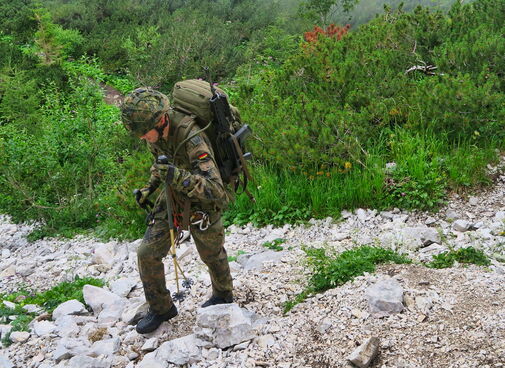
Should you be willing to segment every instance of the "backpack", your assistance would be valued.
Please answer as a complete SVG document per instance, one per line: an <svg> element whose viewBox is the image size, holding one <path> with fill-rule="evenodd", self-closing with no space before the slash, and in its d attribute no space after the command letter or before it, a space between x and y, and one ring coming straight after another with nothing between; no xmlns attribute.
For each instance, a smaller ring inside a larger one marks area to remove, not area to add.
<svg viewBox="0 0 505 368"><path fill-rule="evenodd" d="M228 96L222 89L211 86L207 81L192 79L178 82L174 86L172 93L172 107L177 110L193 117L201 129L199 132L204 131L209 139L216 157L216 161L223 183L233 185L235 192L241 187L253 199L246 187L251 178L247 168L246 161L252 157L251 153L245 153L245 142L251 131L248 125L241 122L239 110L228 102ZM190 133L192 126L189 126L182 135L185 139L178 145L181 146L191 138ZM219 106L216 111L216 99Z"/></svg>

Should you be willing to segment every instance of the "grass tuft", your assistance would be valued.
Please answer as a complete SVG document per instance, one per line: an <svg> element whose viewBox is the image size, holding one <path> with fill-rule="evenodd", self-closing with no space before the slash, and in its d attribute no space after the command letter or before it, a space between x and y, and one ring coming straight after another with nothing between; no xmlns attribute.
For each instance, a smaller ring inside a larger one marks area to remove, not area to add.
<svg viewBox="0 0 505 368"><path fill-rule="evenodd" d="M473 264L477 265L486 266L490 265L491 263L489 259L483 252L472 247L468 247L466 248L462 248L455 251L453 250L434 256L432 262L427 263L426 267L439 269L452 267L454 264L456 262L464 264Z"/></svg>

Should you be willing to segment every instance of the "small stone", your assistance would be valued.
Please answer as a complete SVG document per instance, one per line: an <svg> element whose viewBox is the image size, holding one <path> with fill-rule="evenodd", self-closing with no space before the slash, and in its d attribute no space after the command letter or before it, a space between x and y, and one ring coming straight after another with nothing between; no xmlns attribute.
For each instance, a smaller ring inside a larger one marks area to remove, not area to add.
<svg viewBox="0 0 505 368"><path fill-rule="evenodd" d="M456 211L452 210L448 210L445 215L445 219L450 222L452 222L460 218L460 216Z"/></svg>
<svg viewBox="0 0 505 368"><path fill-rule="evenodd" d="M11 255L11 253L9 249L2 249L1 254L1 258L4 259L9 258Z"/></svg>
<svg viewBox="0 0 505 368"><path fill-rule="evenodd" d="M379 351L379 339L376 337L369 337L365 342L352 352L348 359L351 363L360 368L366 368L370 366L370 365L377 355Z"/></svg>
<svg viewBox="0 0 505 368"><path fill-rule="evenodd" d="M469 196L468 203L473 206L474 206L478 205L480 201L479 198L472 196L470 198Z"/></svg>
<svg viewBox="0 0 505 368"><path fill-rule="evenodd" d="M221 353L221 350L219 349L213 348L208 351L206 358L207 359L211 361L218 359Z"/></svg>
<svg viewBox="0 0 505 368"><path fill-rule="evenodd" d="M428 217L425 221L424 223L428 226L435 224L438 221L433 217Z"/></svg>
<svg viewBox="0 0 505 368"><path fill-rule="evenodd" d="M33 325L33 332L38 336L47 336L54 332L57 328L54 323L47 321L35 321Z"/></svg>
<svg viewBox="0 0 505 368"><path fill-rule="evenodd" d="M112 362L108 359L104 358L95 358L83 355L79 355L71 358L65 367L72 368L109 368L112 366Z"/></svg>
<svg viewBox="0 0 505 368"><path fill-rule="evenodd" d="M4 306L11 310L14 310L16 308L16 304L12 302L4 300L3 302Z"/></svg>
<svg viewBox="0 0 505 368"><path fill-rule="evenodd" d="M275 339L273 335L269 334L267 335L261 336L256 339L256 341L259 347L263 349L265 349L275 344Z"/></svg>
<svg viewBox="0 0 505 368"><path fill-rule="evenodd" d="M22 309L29 313L33 313L37 314L43 312L43 309L38 306L39 305L31 304L27 304L22 307Z"/></svg>
<svg viewBox="0 0 505 368"><path fill-rule="evenodd" d="M359 221L364 222L367 220L367 214L366 210L359 208L356 210L356 214L357 216Z"/></svg>
<svg viewBox="0 0 505 368"><path fill-rule="evenodd" d="M465 232L469 230L471 228L472 224L469 222L465 220L457 220L453 223L452 228L456 231L461 232Z"/></svg>
<svg viewBox="0 0 505 368"><path fill-rule="evenodd" d="M327 318L325 318L319 323L316 329L319 333L323 334L325 333L331 328L332 324L331 320Z"/></svg>
<svg viewBox="0 0 505 368"><path fill-rule="evenodd" d="M95 356L105 355L106 356L111 356L119 350L120 344L120 339L117 337L109 339L94 342L92 346L92 355Z"/></svg>
<svg viewBox="0 0 505 368"><path fill-rule="evenodd" d="M139 356L139 354L133 351L129 351L131 352L128 352L127 357L130 361L137 359Z"/></svg>
<svg viewBox="0 0 505 368"><path fill-rule="evenodd" d="M240 344L235 345L232 350L235 351L244 350L249 346L250 342L251 341L246 341Z"/></svg>
<svg viewBox="0 0 505 368"><path fill-rule="evenodd" d="M156 360L161 361L166 361L170 363L181 365L190 364L197 362L201 360L201 351L199 347L200 343L194 334L192 334L163 343L156 351Z"/></svg>
<svg viewBox="0 0 505 368"><path fill-rule="evenodd" d="M25 342L30 338L30 334L29 332L19 331L15 331L10 334L10 340L14 343L20 343Z"/></svg>
<svg viewBox="0 0 505 368"><path fill-rule="evenodd" d="M3 270L0 274L0 278L4 278L11 277L16 275L16 267L13 265L11 265Z"/></svg>
<svg viewBox="0 0 505 368"><path fill-rule="evenodd" d="M145 343L143 345L141 349L143 351L148 352L153 351L158 348L159 344L159 342L158 338L149 338L151 339L147 339Z"/></svg>

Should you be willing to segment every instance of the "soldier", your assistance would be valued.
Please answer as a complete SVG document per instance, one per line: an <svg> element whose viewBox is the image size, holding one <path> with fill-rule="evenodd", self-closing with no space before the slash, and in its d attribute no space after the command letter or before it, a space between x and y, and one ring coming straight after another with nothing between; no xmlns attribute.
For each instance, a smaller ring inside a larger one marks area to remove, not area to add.
<svg viewBox="0 0 505 368"><path fill-rule="evenodd" d="M227 256L224 246L224 230L221 215L230 198L221 178L208 137L194 122L192 117L170 107L168 97L150 87L136 89L126 97L121 107L123 124L132 134L145 141L154 157L162 155L172 158L169 164L154 164L151 168L151 176L148 185L140 190L137 200L140 206L145 204L149 195L153 193L165 180L170 189L175 206L174 215L179 224L192 220L190 231L202 260L208 267L212 284L212 296L201 307L233 302L232 283ZM162 260L168 253L170 246L169 228L165 195L166 191L162 191L154 205L150 221L142 242L137 252L139 272L143 284L145 296L150 306L148 313L136 326L137 332L144 334L156 330L162 322L175 317L178 313L166 285Z"/></svg>

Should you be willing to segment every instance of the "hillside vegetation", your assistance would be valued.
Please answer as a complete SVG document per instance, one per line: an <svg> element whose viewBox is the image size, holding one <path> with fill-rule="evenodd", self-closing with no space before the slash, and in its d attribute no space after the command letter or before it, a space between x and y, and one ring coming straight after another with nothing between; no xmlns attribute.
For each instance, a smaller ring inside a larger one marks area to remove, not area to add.
<svg viewBox="0 0 505 368"><path fill-rule="evenodd" d="M257 199L255 205L242 195L226 214L228 223L279 224L329 216L339 217L340 210L366 206L378 208L396 207L437 210L451 190L467 190L490 182L485 169L504 147L505 103L505 38L505 0L480 0L466 4L456 3L446 12L431 8L391 7L361 27L329 26L317 21L322 14L329 20L334 2L312 0L304 3L259 1L85 1L41 1L18 0L0 3L0 212L10 214L16 221L37 220L44 224L31 237L80 232L92 229L101 236L135 238L142 234L145 216L135 205L131 192L146 183L151 159L142 142L131 139L119 122L119 108L105 104L101 84L107 84L125 93L140 85L153 85L168 94L175 80L204 77L202 66L210 66L214 80L222 84L255 133L250 145L255 156L253 193ZM353 1L340 1L338 5L352 8ZM439 4L448 9L447 0Z"/></svg>

